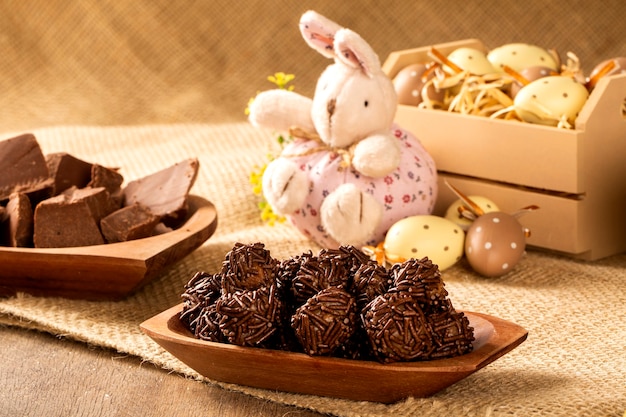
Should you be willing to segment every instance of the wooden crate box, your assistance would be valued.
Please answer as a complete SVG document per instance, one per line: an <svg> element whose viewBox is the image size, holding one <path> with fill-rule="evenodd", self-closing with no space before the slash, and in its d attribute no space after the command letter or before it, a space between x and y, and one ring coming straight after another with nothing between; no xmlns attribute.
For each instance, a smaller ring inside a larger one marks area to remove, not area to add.
<svg viewBox="0 0 626 417"><path fill-rule="evenodd" d="M466 194L481 195L492 199L503 211L511 213L523 207L533 204L540 206L539 210L521 217L520 222L531 230L529 246L557 251L582 259L593 260L626 251L626 117L623 106L626 96L626 73L601 78L577 118L574 129L563 129L508 120L501 120L404 105L398 105L396 121L417 136L434 158L440 175L439 197L434 214L443 215L446 208L457 198L442 181L446 179ZM390 53L382 69L392 78L405 66L419 62L429 62L430 46ZM433 46L446 55L461 46L487 50L480 41L471 39Z"/></svg>

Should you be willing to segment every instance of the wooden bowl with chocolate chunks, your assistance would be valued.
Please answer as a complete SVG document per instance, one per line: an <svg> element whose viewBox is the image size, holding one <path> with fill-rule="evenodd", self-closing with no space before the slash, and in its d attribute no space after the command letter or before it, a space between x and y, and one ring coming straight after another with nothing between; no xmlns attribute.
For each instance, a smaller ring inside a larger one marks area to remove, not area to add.
<svg viewBox="0 0 626 417"><path fill-rule="evenodd" d="M120 299L136 291L165 268L180 260L197 248L213 234L217 226L217 213L213 204L202 197L188 194L197 177L199 162L191 158L123 185L124 179L117 169L87 162L66 153L43 154L34 136L26 134L0 142L0 220L0 297L21 292L39 296L54 296L91 300Z"/></svg>

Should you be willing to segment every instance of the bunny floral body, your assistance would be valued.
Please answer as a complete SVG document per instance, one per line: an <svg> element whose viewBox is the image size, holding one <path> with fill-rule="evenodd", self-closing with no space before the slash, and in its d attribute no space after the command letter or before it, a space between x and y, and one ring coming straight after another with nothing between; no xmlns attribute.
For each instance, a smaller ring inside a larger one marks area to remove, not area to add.
<svg viewBox="0 0 626 417"><path fill-rule="evenodd" d="M322 246L332 248L346 244L358 246L380 242L391 224L405 217L432 212L437 194L437 179L434 161L414 136L393 123L398 100L393 85L381 68L378 57L367 43L357 34L310 10L301 17L300 30L306 42L323 55L336 61L320 75L313 99L286 90L272 90L260 93L250 105L250 121L255 125L289 132L295 138L265 170L262 185L265 198L276 212L286 215L299 230Z"/></svg>

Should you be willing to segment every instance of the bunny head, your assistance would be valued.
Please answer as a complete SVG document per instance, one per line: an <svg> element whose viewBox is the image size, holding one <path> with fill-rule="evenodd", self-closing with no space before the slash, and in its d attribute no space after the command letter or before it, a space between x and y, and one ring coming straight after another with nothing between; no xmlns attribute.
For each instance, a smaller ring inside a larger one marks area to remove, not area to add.
<svg viewBox="0 0 626 417"><path fill-rule="evenodd" d="M397 105L397 97L392 82L382 70L378 56L367 42L354 32L344 28L313 11L307 11L300 20L300 30L307 44L327 58L334 58L334 64L329 65L319 78L314 95L311 112L312 121L322 141L333 147L347 147L370 135L381 132L387 132L391 129Z"/></svg>

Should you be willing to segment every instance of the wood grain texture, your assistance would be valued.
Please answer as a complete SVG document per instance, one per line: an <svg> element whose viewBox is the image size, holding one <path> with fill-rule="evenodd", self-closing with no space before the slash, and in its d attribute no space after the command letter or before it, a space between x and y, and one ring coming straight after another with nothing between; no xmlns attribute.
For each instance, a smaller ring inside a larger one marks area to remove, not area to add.
<svg viewBox="0 0 626 417"><path fill-rule="evenodd" d="M3 359L0 364L0 416L46 416L50 417L73 416L134 416L153 417L172 416L201 417L266 416L315 417L322 414L256 398L166 372L133 356L126 356L106 349L88 348L84 344L54 337L46 333L0 326L0 351Z"/></svg>
<svg viewBox="0 0 626 417"><path fill-rule="evenodd" d="M218 381L266 389L362 401L393 403L411 397L428 397L459 381L511 351L526 339L528 332L516 324L487 315L476 313L466 313L474 332L474 351L457 357L427 361L401 362L382 364L375 361L365 361L316 356L276 350L244 347L195 339L179 318L183 305L179 304L147 320L140 325L141 329L169 352L207 378ZM378 381L374 385L369 381Z"/></svg>
<svg viewBox="0 0 626 417"><path fill-rule="evenodd" d="M186 223L173 231L152 237L119 243L71 248L49 248L41 249L0 247L0 295L13 295L19 291L38 296L55 296L69 298L95 300L115 300L120 299L136 291L156 276L165 268L178 261L197 248L213 234L217 226L217 213L213 204L199 196L189 196L190 215Z"/></svg>

